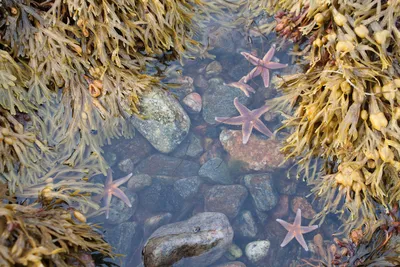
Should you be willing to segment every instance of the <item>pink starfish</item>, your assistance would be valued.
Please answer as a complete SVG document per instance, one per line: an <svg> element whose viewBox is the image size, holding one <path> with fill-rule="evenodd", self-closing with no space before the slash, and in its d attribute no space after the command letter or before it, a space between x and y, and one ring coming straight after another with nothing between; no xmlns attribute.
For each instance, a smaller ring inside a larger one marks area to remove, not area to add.
<svg viewBox="0 0 400 267"><path fill-rule="evenodd" d="M110 218L109 217L109 212L112 195L113 195L121 199L128 207L132 207L132 206L129 199L122 190L118 188L118 187L126 182L131 178L132 174L133 173L131 173L124 177L116 180L113 183L113 180L111 168L110 167L107 171L107 177L105 182L103 194L100 196L104 199L103 200L105 206L106 214L106 219Z"/></svg>
<svg viewBox="0 0 400 267"><path fill-rule="evenodd" d="M302 234L310 232L318 228L318 225L306 226L301 226L301 210L297 208L296 216L293 224L291 224L287 222L280 219L276 219L276 221L280 223L288 232L286 236L280 246L283 247L286 245L295 237L296 239L305 250L308 251L308 247L306 243Z"/></svg>
<svg viewBox="0 0 400 267"><path fill-rule="evenodd" d="M278 69L282 68L287 67L287 64L283 64L275 62L271 62L270 59L271 60L275 52L275 45L273 45L265 55L262 60L256 57L249 53L243 52L240 53L251 63L256 66L256 67L251 70L245 77L244 75L244 82L247 83L248 81L261 74L264 84L265 87L269 87L269 78L270 80L269 70Z"/></svg>
<svg viewBox="0 0 400 267"><path fill-rule="evenodd" d="M255 93L254 87L253 89L250 85L249 85L244 82L244 77L242 77L238 82L234 82L227 84L223 84L225 85L235 87L239 89L248 97L250 97L250 91L251 93Z"/></svg>
<svg viewBox="0 0 400 267"><path fill-rule="evenodd" d="M216 117L215 119L217 122L221 122L226 124L235 125L242 125L243 144L247 143L249 139L253 129L253 127L270 138L273 134L264 124L259 118L263 114L271 108L265 105L260 108L254 110L250 110L245 106L239 102L237 96L234 100L234 104L236 108L239 112L240 116L230 118L228 117Z"/></svg>

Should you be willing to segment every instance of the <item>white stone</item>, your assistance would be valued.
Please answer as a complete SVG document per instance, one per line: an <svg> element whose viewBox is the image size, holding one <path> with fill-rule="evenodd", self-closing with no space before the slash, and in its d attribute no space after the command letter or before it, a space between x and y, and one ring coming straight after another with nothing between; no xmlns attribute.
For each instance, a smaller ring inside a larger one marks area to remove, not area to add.
<svg viewBox="0 0 400 267"><path fill-rule="evenodd" d="M256 263L260 261L266 257L268 253L270 246L270 241L266 240L262 240L258 241L254 241L247 244L245 249L245 253L247 257L251 262Z"/></svg>

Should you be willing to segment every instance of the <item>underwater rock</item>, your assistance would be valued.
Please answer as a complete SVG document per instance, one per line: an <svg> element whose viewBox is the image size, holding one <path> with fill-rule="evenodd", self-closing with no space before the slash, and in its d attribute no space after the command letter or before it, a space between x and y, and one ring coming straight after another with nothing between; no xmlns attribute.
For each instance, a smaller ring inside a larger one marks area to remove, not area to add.
<svg viewBox="0 0 400 267"><path fill-rule="evenodd" d="M233 100L237 97L239 98L239 102L243 104L243 105L247 105L250 101L241 90L225 85L222 79L218 78L213 78L208 81L209 85L205 91L203 95L203 110L202 114L205 121L210 124L216 124L215 117L231 117L237 115L238 113L234 105L233 104Z"/></svg>
<svg viewBox="0 0 400 267"><path fill-rule="evenodd" d="M111 227L107 227L105 233L105 240L109 242L113 246L114 252L118 254L131 255L135 247L139 242L139 238L138 223L131 221L127 222L124 222L120 224ZM119 263L119 259L117 259L113 262Z"/></svg>
<svg viewBox="0 0 400 267"><path fill-rule="evenodd" d="M143 159L149 156L153 148L149 142L140 134L136 133L134 137L130 139L120 139L113 141L111 145L105 147L105 151L107 151L105 155L110 166L113 165L113 162L117 162L119 163L128 159L131 159L132 167ZM115 155L112 155L116 152L119 152ZM131 171L128 172L122 171L126 173L130 173ZM107 152L111 150L113 152Z"/></svg>
<svg viewBox="0 0 400 267"><path fill-rule="evenodd" d="M152 182L152 177L147 174L137 174L139 175L135 175L130 178L127 184L128 189L133 192L138 192L145 188L146 187L150 186Z"/></svg>
<svg viewBox="0 0 400 267"><path fill-rule="evenodd" d="M255 238L258 232L258 230L257 225L251 212L247 210L243 210L245 211L240 212L238 216L235 219L232 225L233 228L236 236L247 238Z"/></svg>
<svg viewBox="0 0 400 267"><path fill-rule="evenodd" d="M275 207L273 211L273 218L275 219L284 217L288 215L289 209L289 196L287 195L281 195L280 193L278 203ZM298 210L296 208L296 210L294 212Z"/></svg>
<svg viewBox="0 0 400 267"><path fill-rule="evenodd" d="M206 79L207 78L215 77L222 72L222 67L221 63L215 60L208 64L205 70Z"/></svg>
<svg viewBox="0 0 400 267"><path fill-rule="evenodd" d="M238 261L233 261L235 262L230 262L222 264L220 264L214 267L245 267L247 266L243 263Z"/></svg>
<svg viewBox="0 0 400 267"><path fill-rule="evenodd" d="M233 235L233 231L226 216L222 213L204 212L196 215L185 221L169 224L161 227L152 234L146 243L143 252L144 265L147 267L170 266L208 266L220 258L232 243Z"/></svg>
<svg viewBox="0 0 400 267"><path fill-rule="evenodd" d="M215 212L219 212L223 213L230 218L236 217L241 207L248 195L247 189L241 185L215 185L208 190L205 194L204 199L205 211Z"/></svg>
<svg viewBox="0 0 400 267"><path fill-rule="evenodd" d="M242 132L238 130L228 130L224 129L221 133L219 138L224 148L229 155L228 161L228 165L238 171L245 173L251 171L271 171L276 169L285 167L287 165L280 166L284 161L285 157L280 151L280 145L278 141L270 139L263 139L256 135L252 134L247 144L242 144Z"/></svg>
<svg viewBox="0 0 400 267"><path fill-rule="evenodd" d="M312 219L315 217L316 213L311 204L303 197L296 197L292 199L291 204L291 209L294 213L298 210L296 209L301 209L301 214L303 218L308 219Z"/></svg>
<svg viewBox="0 0 400 267"><path fill-rule="evenodd" d="M189 76L180 76L170 79L165 83L163 84L168 88L168 92L171 93L180 100L182 100L185 96L190 94L194 92L193 78ZM170 87L169 88L168 83L170 83L178 85L178 87L174 86Z"/></svg>
<svg viewBox="0 0 400 267"><path fill-rule="evenodd" d="M171 213L179 211L182 207L184 202L182 197L174 190L174 186L167 181L162 179L153 179L152 185L143 190L139 193L139 197L142 208L155 212L171 212Z"/></svg>
<svg viewBox="0 0 400 267"><path fill-rule="evenodd" d="M132 159L128 158L119 162L118 165L119 170L125 173L132 173L134 169L134 163Z"/></svg>
<svg viewBox="0 0 400 267"><path fill-rule="evenodd" d="M185 157L187 156L195 158L199 157L203 152L204 150L200 138L195 135L191 133L189 133L188 137L176 148L172 154L175 157Z"/></svg>
<svg viewBox="0 0 400 267"><path fill-rule="evenodd" d="M264 211L268 211L272 209L277 205L278 201L278 195L275 188L273 184L272 177L267 173L262 173L260 174L250 174L245 176L244 179L245 185L248 189L252 197L255 206L257 210Z"/></svg>
<svg viewBox="0 0 400 267"><path fill-rule="evenodd" d="M110 207L109 213L109 217L106 221L107 223L112 224L119 224L126 221L131 217L133 216L135 212L138 205L138 198L137 194L134 193L129 190L127 190L124 186L121 190L125 193L129 200L132 206L133 207L129 207L120 199L116 197L112 197Z"/></svg>
<svg viewBox="0 0 400 267"><path fill-rule="evenodd" d="M188 199L193 197L198 193L201 183L202 185L202 179L201 181L200 177L196 176L197 177L192 177L184 178L177 180L174 184L174 190L184 199Z"/></svg>
<svg viewBox="0 0 400 267"><path fill-rule="evenodd" d="M172 217L172 214L170 213L162 213L157 215L156 215L146 219L143 226L144 230L144 238L146 238L151 235L154 231L163 225L168 224L170 221Z"/></svg>
<svg viewBox="0 0 400 267"><path fill-rule="evenodd" d="M233 243L228 249L226 253L224 255L227 259L231 260L235 260L241 257L242 257L243 253L240 247L237 245Z"/></svg>
<svg viewBox="0 0 400 267"><path fill-rule="evenodd" d="M198 172L199 176L203 177L210 181L210 182L222 184L232 184L233 182L228 168L224 161L220 158L215 157L209 160L202 165Z"/></svg>
<svg viewBox="0 0 400 267"><path fill-rule="evenodd" d="M245 249L245 253L247 257L252 263L256 264L261 262L261 261L267 257L270 246L270 241L266 240L261 240L257 241L251 242L247 244Z"/></svg>
<svg viewBox="0 0 400 267"><path fill-rule="evenodd" d="M158 175L176 177L186 177L197 176L200 166L198 163L191 161L177 158L161 154L154 154L149 157L143 160L135 169L134 173L144 173L149 175L153 177Z"/></svg>
<svg viewBox="0 0 400 267"><path fill-rule="evenodd" d="M186 111L189 113L196 114L201 112L202 108L202 99L201 95L195 92L194 92L187 95L183 98L182 102Z"/></svg>
<svg viewBox="0 0 400 267"><path fill-rule="evenodd" d="M200 74L196 76L195 75L194 81L194 85L199 88L201 89L205 89L208 88L209 84L208 85L208 80L203 76L205 75Z"/></svg>
<svg viewBox="0 0 400 267"><path fill-rule="evenodd" d="M173 151L185 138L189 131L190 125L190 119L189 117L176 99L171 95L161 90L154 89L153 91L143 94L141 100L141 115L146 119L141 119L132 115L131 120L135 128L152 144L154 148L163 153L168 153Z"/></svg>

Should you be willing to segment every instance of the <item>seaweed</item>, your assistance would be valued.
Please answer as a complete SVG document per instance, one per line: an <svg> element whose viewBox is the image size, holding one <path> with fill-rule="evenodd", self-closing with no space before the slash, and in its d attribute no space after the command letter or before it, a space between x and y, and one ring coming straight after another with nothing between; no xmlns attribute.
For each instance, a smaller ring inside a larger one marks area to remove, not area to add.
<svg viewBox="0 0 400 267"><path fill-rule="evenodd" d="M398 66L400 53L399 44L400 33L399 28L400 4L396 1L352 0L340 1L318 1L304 0L295 2L276 0L268 3L264 9L275 15L275 22L270 23L280 36L295 43L293 52L302 68L303 72L283 76L277 85L282 95L268 103L282 110L285 116L281 130L286 129L290 132L284 143L282 150L290 158L298 158L299 171L313 187L312 191L316 197L322 199L323 208L316 219L321 223L328 213L338 213L345 221L342 229L347 232L354 228L366 227L370 238L379 220L376 216L375 211L378 204L389 207L400 200L400 153L399 102L400 70ZM324 168L318 173L315 159L322 159Z"/></svg>
<svg viewBox="0 0 400 267"><path fill-rule="evenodd" d="M0 190L2 193L2 202L0 206L0 262L1 266L87 266L84 262L90 262L94 263L90 255L93 251L108 257L114 257L110 245L105 242L103 238L93 226L86 223L86 218L81 212L67 205L62 201L47 198L43 198L39 201L29 205L15 202L13 197L7 194L8 189L5 184L0 184Z"/></svg>
<svg viewBox="0 0 400 267"><path fill-rule="evenodd" d="M166 55L182 58L191 56L203 49L195 37L204 21L210 20L210 14L221 12L214 3L207 3L199 0L173 1L150 0L146 1L111 1L105 2L57 0L45 1L6 0L1 2L0 30L0 178L9 183L11 192L21 191L42 182L48 171L57 168L62 172L65 166L82 168L83 163L92 162L85 168L94 173L101 171L104 175L108 167L103 157L101 147L112 139L123 136L129 138L133 136L134 130L128 119L140 113L140 98L142 93L161 86L160 78L149 75L146 68L157 63L159 57Z"/></svg>

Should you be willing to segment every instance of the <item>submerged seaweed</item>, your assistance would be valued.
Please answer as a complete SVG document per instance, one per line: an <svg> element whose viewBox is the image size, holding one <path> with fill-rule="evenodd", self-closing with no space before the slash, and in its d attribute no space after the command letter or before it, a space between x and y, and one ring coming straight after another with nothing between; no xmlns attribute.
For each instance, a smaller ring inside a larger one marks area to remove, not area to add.
<svg viewBox="0 0 400 267"><path fill-rule="evenodd" d="M297 43L293 52L298 58L305 71L301 73L283 76L279 86L284 95L272 101L277 106L285 111L286 117L282 128L290 129L290 134L286 139L283 150L290 157L298 158L300 170L312 186L316 196L322 199L324 207L316 219L322 221L329 212L338 213L345 221L343 227L346 232L353 228L366 227L370 237L374 231L378 222L375 212L377 203L389 207L400 201L400 130L399 126L400 112L400 95L398 89L400 85L400 70L398 66L400 51L400 33L399 29L400 3L396 1L360 1L356 0L336 1L304 1L270 1L275 3L269 11L281 10L276 17L277 22L272 23L280 35ZM315 176L314 158L322 158L325 162L324 171Z"/></svg>

